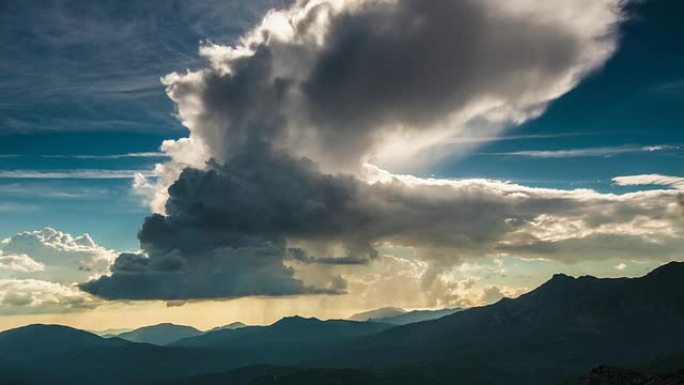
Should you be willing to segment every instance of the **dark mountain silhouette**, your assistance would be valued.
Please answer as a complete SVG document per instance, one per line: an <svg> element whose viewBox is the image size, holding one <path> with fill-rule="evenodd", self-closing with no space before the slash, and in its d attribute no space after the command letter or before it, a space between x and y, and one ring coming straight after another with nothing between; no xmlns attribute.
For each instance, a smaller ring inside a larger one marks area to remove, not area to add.
<svg viewBox="0 0 684 385"><path fill-rule="evenodd" d="M245 324L241 322L234 322L229 324L212 328L207 332L212 332L220 330L233 329L237 329L248 326L248 325Z"/></svg>
<svg viewBox="0 0 684 385"><path fill-rule="evenodd" d="M0 333L0 384L11 383L30 385L35 384L54 384L59 385L89 383L105 385L136 384L195 376L205 373L221 371L233 367L226 364L224 356L216 355L214 351L193 349L163 347L144 343L135 343L117 338L105 339L90 333L67 327L54 325L32 325Z"/></svg>
<svg viewBox="0 0 684 385"><path fill-rule="evenodd" d="M407 311L400 308L388 307L355 314L349 318L350 320L361 321L368 321L377 322L395 325L402 325L436 319L449 315L464 309L461 308L451 308L435 310L419 310Z"/></svg>
<svg viewBox="0 0 684 385"><path fill-rule="evenodd" d="M124 342L117 339L106 340L94 334L81 330L59 325L51 325L35 324L10 330L0 333L0 355L11 358L28 357L53 354L67 351L106 346L119 346Z"/></svg>
<svg viewBox="0 0 684 385"><path fill-rule="evenodd" d="M172 383L185 379L189 383L211 384L210 378L233 384L337 384L340 378L347 378L346 384L412 384L412 378L424 384L506 385L510 384L551 385L576 378L598 366L633 367L660 360L672 367L682 367L684 360L684 263L669 263L640 278L603 279L557 275L535 290L516 299L505 299L493 305L469 309L435 320L394 327L374 322L326 321L296 317L286 318L272 325L246 327L234 330L221 330L182 340L168 346L133 343L117 339L104 339L89 333L58 326L35 325L0 333L0 366L3 378L18 379L27 384L58 384L91 383L104 384ZM391 376L395 373L404 373L405 383ZM246 382L222 380L236 375Z"/></svg>
<svg viewBox="0 0 684 385"><path fill-rule="evenodd" d="M118 337L132 342L147 343L158 345L166 345L177 341L186 338L194 337L203 334L203 332L190 326L171 324L173 323L163 323L161 324L153 325L139 328L132 331L119 334Z"/></svg>
<svg viewBox="0 0 684 385"><path fill-rule="evenodd" d="M175 346L215 348L224 348L233 350L259 347L266 345L275 345L295 343L328 343L341 341L352 338L373 334L391 327L392 325L370 322L361 322L341 320L322 321L315 318L305 318L296 316L282 319L274 324L267 326L249 326L236 329L227 329L210 332L194 337L184 339L171 344Z"/></svg>
<svg viewBox="0 0 684 385"><path fill-rule="evenodd" d="M364 366L364 362L376 365L405 365L428 362L444 370L450 376L486 379L484 383L505 383L506 379L516 378L529 384L538 383L542 384L604 363L625 364L637 363L650 360L660 354L670 354L681 350L684 345L684 263L671 262L640 278L602 279L591 277L574 278L558 274L537 289L516 299L504 299L494 305L470 309L436 320L396 327L372 336L356 341L354 345L335 352L335 358L328 361L347 366Z"/></svg>

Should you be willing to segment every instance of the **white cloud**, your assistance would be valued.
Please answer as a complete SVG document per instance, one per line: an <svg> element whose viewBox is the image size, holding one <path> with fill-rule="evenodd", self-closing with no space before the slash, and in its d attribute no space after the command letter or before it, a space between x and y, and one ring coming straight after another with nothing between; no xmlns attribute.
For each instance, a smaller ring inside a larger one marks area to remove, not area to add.
<svg viewBox="0 0 684 385"><path fill-rule="evenodd" d="M551 5L531 0L425 3L414 0L388 1L362 0L313 0L296 2L291 7L269 12L257 26L231 46L209 43L199 49L208 66L202 70L168 74L164 79L169 97L176 103L180 120L190 131L189 138L165 142L162 150L173 159L155 170L159 179L151 208L163 214L166 191L184 167L202 168L210 158L222 164L256 137L286 151L311 158L328 171L358 172L364 160L395 169L415 168L448 155L464 154L487 138L497 137L507 128L539 116L550 102L574 88L586 75L602 65L616 49L617 27L622 20L622 0L571 0Z"/></svg>
<svg viewBox="0 0 684 385"><path fill-rule="evenodd" d="M45 269L45 265L36 261L32 259L28 256L24 254L15 255L4 255L0 250L0 269L4 269L12 271L22 272L26 273L31 272L43 271Z"/></svg>
<svg viewBox="0 0 684 385"><path fill-rule="evenodd" d="M619 264L614 266L615 269L621 271L625 270L627 267L628 266L624 263L619 263Z"/></svg>
<svg viewBox="0 0 684 385"><path fill-rule="evenodd" d="M20 232L0 242L0 251L5 255L23 256L43 266L41 270L32 270L31 278L39 278L62 283L70 283L83 280L94 275L106 273L116 254L113 250L110 250L96 244L88 233L75 237L69 234L50 228L45 228L41 230Z"/></svg>
<svg viewBox="0 0 684 385"><path fill-rule="evenodd" d="M92 297L73 286L69 286L53 282L31 279L0 279L0 314L50 313L55 312L76 311L95 307L98 303Z"/></svg>
<svg viewBox="0 0 684 385"><path fill-rule="evenodd" d="M607 157L626 154L645 153L662 152L667 151L678 150L679 146L659 145L652 146L628 146L606 147L561 150L535 150L492 153L483 153L480 155L497 155L523 157L536 158L563 158L586 157Z"/></svg>
<svg viewBox="0 0 684 385"><path fill-rule="evenodd" d="M154 177L154 173L150 170L124 170L102 169L70 169L68 170L0 170L0 179L133 179L135 174L141 174Z"/></svg>
<svg viewBox="0 0 684 385"><path fill-rule="evenodd" d="M101 155L39 155L40 157L49 158L67 159L98 160L108 160L136 158L164 158L168 156L168 155L162 152L132 152L132 153Z"/></svg>
<svg viewBox="0 0 684 385"><path fill-rule="evenodd" d="M37 211L40 208L36 205L31 204L9 203L0 203L0 213L10 213Z"/></svg>
<svg viewBox="0 0 684 385"><path fill-rule="evenodd" d="M648 185L665 186L680 190L684 190L684 178L682 177L669 176L657 174L641 174L643 175L621 176L613 178L614 183L619 186L643 186Z"/></svg>
<svg viewBox="0 0 684 385"><path fill-rule="evenodd" d="M0 242L0 314L49 313L83 310L97 306L98 302L78 288L77 283L106 273L116 253L96 244L88 234L76 236L50 228L45 228L38 231L29 231L18 233Z"/></svg>
<svg viewBox="0 0 684 385"><path fill-rule="evenodd" d="M371 308L386 306L438 308L449 307L468 307L485 305L495 302L504 297L515 297L530 290L525 287L516 288L503 285L491 285L492 279L484 280L483 276L490 273L500 277L502 272L490 272L497 267L487 264L470 264L471 271L465 273L461 269L464 265L432 270L427 263L413 257L399 257L386 254L366 267L349 267L338 269L344 271L342 275L348 283L349 290L359 303L359 307Z"/></svg>

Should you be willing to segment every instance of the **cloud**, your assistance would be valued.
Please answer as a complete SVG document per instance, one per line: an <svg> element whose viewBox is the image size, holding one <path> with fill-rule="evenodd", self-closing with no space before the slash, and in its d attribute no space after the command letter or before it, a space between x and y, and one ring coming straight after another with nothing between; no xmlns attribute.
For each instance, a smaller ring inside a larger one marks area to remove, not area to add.
<svg viewBox="0 0 684 385"><path fill-rule="evenodd" d="M99 305L99 301L79 289L76 283L107 273L116 255L114 251L105 248L96 244L88 234L75 236L50 228L45 228L37 231L29 231L18 233L0 242L0 314L54 313L76 311L93 308Z"/></svg>
<svg viewBox="0 0 684 385"><path fill-rule="evenodd" d="M447 140L455 140L473 131L493 137L504 128L539 115L548 103L573 88L586 74L604 63L615 48L616 26L621 19L619 1L569 1L554 7L526 0L448 2L351 0L347 1L303 1L290 8L268 13L261 24L232 47L215 44L204 45L199 52L211 65L202 71L169 74L164 80L169 96L175 101L183 124L190 130L194 153L224 163L236 150L253 141L267 141L313 159L327 169L353 170L364 160L373 160L383 165L406 163L410 156Z"/></svg>
<svg viewBox="0 0 684 385"><path fill-rule="evenodd" d="M620 195L599 193L592 190L565 190L534 188L500 181L423 179L407 175L396 175L368 164L364 179L346 174L325 174L312 161L276 152L267 146L238 155L224 165L212 164L206 170L186 169L170 188L165 215L156 214L147 218L139 234L144 255L121 255L112 269L113 274L81 286L87 291L104 297L166 299L229 297L238 295L279 294L271 284L278 283L282 294L322 292L308 288L296 279L293 270L284 266L300 263L341 264L372 262L378 255L378 247L385 244L415 248L422 259L437 269L467 260L502 254L572 262L610 258L657 259L678 258L684 245L682 217L678 205L678 192L673 190L655 190Z"/></svg>
<svg viewBox="0 0 684 385"><path fill-rule="evenodd" d="M9 213L26 212L37 211L39 208L39 206L33 204L11 203L0 203L0 213Z"/></svg>
<svg viewBox="0 0 684 385"><path fill-rule="evenodd" d="M665 186L680 190L684 190L684 178L680 177L662 175L658 174L641 174L643 175L622 176L613 178L614 183L619 186L641 186L648 185Z"/></svg>
<svg viewBox="0 0 684 385"><path fill-rule="evenodd" d="M98 155L39 155L39 157L49 158L68 159L106 160L117 159L142 158L162 158L167 157L167 154L160 152L135 152L131 153L120 154Z"/></svg>
<svg viewBox="0 0 684 385"><path fill-rule="evenodd" d="M50 199L88 199L98 197L103 197L112 192L107 189L78 186L74 186L69 184L46 184L39 181L37 182L4 183L0 185L0 195L25 198L32 197Z"/></svg>
<svg viewBox="0 0 684 385"><path fill-rule="evenodd" d="M536 158L563 158L586 157L607 157L626 154L647 153L670 151L679 150L679 146L659 145L652 146L628 146L606 147L561 150L537 150L491 153L482 153L479 155L497 155L523 157Z"/></svg>
<svg viewBox="0 0 684 385"><path fill-rule="evenodd" d="M40 269L13 270L26 273L24 277L36 278L68 284L86 279L95 275L106 273L116 254L112 251L96 244L88 233L75 237L69 234L50 228L45 228L41 230L20 232L0 242L0 260L7 256L21 257L23 261L35 267L41 266Z"/></svg>
<svg viewBox="0 0 684 385"><path fill-rule="evenodd" d="M4 269L13 271L24 272L31 272L42 271L45 269L45 265L36 261L32 259L28 256L24 254L14 255L4 255L0 250L0 269Z"/></svg>
<svg viewBox="0 0 684 385"><path fill-rule="evenodd" d="M93 169L70 169L68 170L0 170L0 179L133 179L136 174L145 175L151 177L155 175L149 170Z"/></svg>
<svg viewBox="0 0 684 385"><path fill-rule="evenodd" d="M0 314L23 314L64 312L91 309L97 305L97 301L87 294L72 286L68 286L53 282L31 279L0 279Z"/></svg>
<svg viewBox="0 0 684 385"><path fill-rule="evenodd" d="M569 242L581 236L566 230L559 238L549 237L538 223L542 220L576 224L584 236L627 233L641 240L653 236L666 243L676 236L660 230L675 226L666 213L675 196L669 190L622 197L582 190L537 189L498 181L476 180L453 181L425 179L395 174L370 164L399 168L423 162L423 155L446 141L452 143L464 138L497 136L504 129L541 115L549 103L572 89L584 76L602 65L615 49L622 2L576 0L553 4L528 0L498 1L347 0L343 1L311 0L268 13L260 25L243 36L234 47L208 42L199 49L208 67L195 71L168 74L163 80L190 137L161 144L171 160L156 167L156 190L147 178L137 177L134 185L151 200L156 213L146 219L139 233L141 254L120 254L108 275L81 285L81 289L105 298L182 300L186 299L344 292L346 277L326 274L315 268L369 265L378 259L380 245L412 246L428 268L422 281L435 286L443 270L460 261L500 253L534 254L541 243ZM602 258L603 247L580 258ZM320 271L316 278L302 275L306 269ZM562 254L547 257L573 261L572 257Z"/></svg>
<svg viewBox="0 0 684 385"><path fill-rule="evenodd" d="M515 288L499 284L497 287L486 282L494 275L498 281L504 278L504 272L489 260L455 266L436 271L426 262L421 260L413 253L396 256L398 250L388 250L366 266L339 266L335 269L348 283L348 291L354 295L348 298L349 303L358 308L375 308L387 306L394 306L406 308L432 308L481 306L495 302L504 297L515 297L529 290L524 287ZM316 271L305 271L303 275L310 279L315 279L320 272Z"/></svg>

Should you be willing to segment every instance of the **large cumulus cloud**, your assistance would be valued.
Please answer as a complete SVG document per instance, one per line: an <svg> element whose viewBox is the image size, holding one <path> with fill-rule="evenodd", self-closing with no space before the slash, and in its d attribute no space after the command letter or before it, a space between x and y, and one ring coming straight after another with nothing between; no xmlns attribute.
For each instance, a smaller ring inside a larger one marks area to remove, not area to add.
<svg viewBox="0 0 684 385"><path fill-rule="evenodd" d="M565 262L605 258L662 259L676 258L683 245L684 228L676 190L657 190L622 195L602 194L589 190L561 190L533 188L502 182L482 180L449 181L424 179L393 174L368 165L364 179L346 174L326 174L307 158L294 158L264 145L251 148L229 160L225 165L213 164L202 170L186 169L170 189L165 215L156 214L147 218L139 234L144 255L122 254L113 266L113 274L83 285L84 290L104 297L172 299L339 292L345 285L334 279L319 287L306 286L297 279L291 264L363 264L378 257L377 247L388 244L413 248L434 268L452 265L468 258L507 254L525 257L554 259ZM433 271L422 279L435 280L440 272Z"/></svg>
<svg viewBox="0 0 684 385"><path fill-rule="evenodd" d="M365 158L376 162L406 164L409 153L424 150L446 139L457 142L462 134L490 136L504 128L541 114L547 103L571 89L583 76L603 63L615 48L616 26L621 17L618 0L589 1L576 0L555 4L526 0L505 1L335 0L301 1L289 9L269 13L262 23L233 47L206 44L199 51L211 65L206 69L184 74L172 73L165 78L168 94L176 102L182 122L191 131L190 144L182 143L185 153L203 154L203 161L213 158L222 164L249 141L267 141L318 161L327 169L354 171Z"/></svg>
<svg viewBox="0 0 684 385"><path fill-rule="evenodd" d="M571 261L581 258L603 258L608 253L633 255L635 250L658 251L658 258L674 255L683 235L674 190L662 190L618 196L583 190L568 191L531 188L503 182L479 180L451 181L422 179L383 171L421 162L445 139L458 144L461 137L490 137L509 127L540 115L551 101L572 89L584 76L603 64L615 49L622 0L548 2L531 0L496 1L350 0L309 0L266 15L262 23L231 47L208 43L199 48L208 65L201 70L170 74L164 78L169 97L176 103L179 118L189 131L189 137L161 145L172 161L157 166L157 186L141 177L135 183L150 196L155 214L147 218L139 234L141 254L123 254L113 263L110 275L81 285L84 290L106 298L177 299L344 292L346 284L342 277L332 275L313 284L299 274L298 265L360 265L377 258L380 245L412 246L429 265L424 281L435 280L441 268L468 258L511 254ZM604 242L615 239L631 239L626 245L660 244L661 248L623 247L618 241ZM582 257L570 252L581 245ZM462 150L475 141L453 147ZM549 225L559 231L546 232Z"/></svg>

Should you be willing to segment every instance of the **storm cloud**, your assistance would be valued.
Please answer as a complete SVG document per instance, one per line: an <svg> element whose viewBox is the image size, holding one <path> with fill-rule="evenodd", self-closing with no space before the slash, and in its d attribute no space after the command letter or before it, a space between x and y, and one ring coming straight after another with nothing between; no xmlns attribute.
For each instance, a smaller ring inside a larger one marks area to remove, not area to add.
<svg viewBox="0 0 684 385"><path fill-rule="evenodd" d="M253 295L342 294L347 284L340 275L313 286L298 275L297 264L362 265L378 258L380 244L413 247L435 269L466 259L508 253L536 256L551 243L558 250L579 241L597 246L604 237L632 236L637 242L664 241L668 253L681 243L681 221L669 211L677 192L664 190L619 196L584 190L569 191L532 188L503 182L480 180L444 181L393 174L382 169L414 163L444 140L456 141L463 135L489 137L541 114L548 103L572 89L582 78L605 62L615 49L622 2L573 0L561 4L528 0L505 1L323 0L298 2L290 8L267 13L262 23L232 47L206 43L199 49L209 66L200 70L169 74L163 80L190 137L162 144L171 161L156 166L157 186L141 177L135 183L151 197L154 214L147 218L139 234L141 253L120 255L111 268L111 274L81 285L85 291L107 298L180 300L198 298L229 298ZM611 248L588 249L583 258L602 258L605 252L631 253L615 242ZM576 257L560 251L545 257L571 262ZM669 233L652 230L660 225L673 230ZM549 224L558 232L546 233Z"/></svg>
<svg viewBox="0 0 684 385"><path fill-rule="evenodd" d="M682 246L682 218L678 210L676 190L658 190L621 195L602 194L589 190L561 190L533 188L502 182L482 180L445 181L397 175L369 166L364 179L346 174L326 174L309 159L292 157L264 145L251 148L229 160L225 165L209 164L205 170L186 169L170 188L165 215L155 214L147 218L139 235L144 254L121 254L112 267L112 275L81 285L87 292L109 298L148 299L228 298L252 295L337 294L344 292L345 282L336 275L322 286L305 285L296 275L296 264L348 265L368 263L377 258L379 244L414 248L433 269L422 279L433 280L440 274L439 270L471 258L505 254L570 262L622 257L657 260L675 257Z"/></svg>

